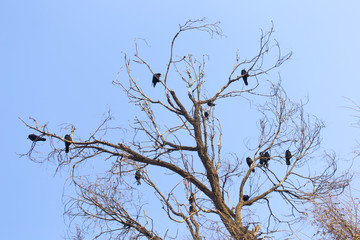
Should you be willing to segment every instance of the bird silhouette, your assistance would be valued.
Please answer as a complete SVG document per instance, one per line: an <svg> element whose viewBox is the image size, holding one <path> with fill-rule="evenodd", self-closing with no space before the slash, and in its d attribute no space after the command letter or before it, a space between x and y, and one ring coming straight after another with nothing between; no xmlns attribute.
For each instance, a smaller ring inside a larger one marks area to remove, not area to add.
<svg viewBox="0 0 360 240"><path fill-rule="evenodd" d="M198 213L197 213L195 208L192 204L189 208L190 215L191 214L195 212L195 215L198 216Z"/></svg>
<svg viewBox="0 0 360 240"><path fill-rule="evenodd" d="M265 156L264 158L264 153L262 152L259 153L260 157L260 165L263 165L264 164Z"/></svg>
<svg viewBox="0 0 360 240"><path fill-rule="evenodd" d="M208 118L209 114L206 110L204 113L205 118Z"/></svg>
<svg viewBox="0 0 360 240"><path fill-rule="evenodd" d="M152 80L153 86L154 88L159 81L160 83L160 79L161 73L155 73L153 76Z"/></svg>
<svg viewBox="0 0 360 240"><path fill-rule="evenodd" d="M137 182L137 185L140 185L141 184L140 180L141 178L141 174L139 169L138 169L135 174L135 178Z"/></svg>
<svg viewBox="0 0 360 240"><path fill-rule="evenodd" d="M66 142L65 140L65 152L68 153L69 151L69 146L72 144L70 142ZM66 134L64 138L64 139L68 141L72 141L72 139L70 135L68 134Z"/></svg>
<svg viewBox="0 0 360 240"><path fill-rule="evenodd" d="M286 150L285 155L286 161L286 165L290 165L291 163L290 162L291 157L292 159L292 155L290 151L288 150Z"/></svg>
<svg viewBox="0 0 360 240"><path fill-rule="evenodd" d="M248 158L247 156L246 161L249 167L251 167L251 165L253 162L251 158L249 156ZM255 172L255 169L252 169L252 172Z"/></svg>
<svg viewBox="0 0 360 240"><path fill-rule="evenodd" d="M244 68L241 72L241 75L244 77L242 77L244 82L246 86L248 86L248 82L247 79L249 75L248 74L246 70Z"/></svg>
<svg viewBox="0 0 360 240"><path fill-rule="evenodd" d="M194 207L191 205L189 209L190 213L194 212Z"/></svg>
<svg viewBox="0 0 360 240"><path fill-rule="evenodd" d="M208 104L207 105L211 107L215 106L216 104L211 101L206 103Z"/></svg>
<svg viewBox="0 0 360 240"><path fill-rule="evenodd" d="M267 166L268 168L268 162L270 159L270 154L266 151L263 155L263 162L266 168Z"/></svg>
<svg viewBox="0 0 360 240"><path fill-rule="evenodd" d="M30 134L29 136L28 134L28 137L31 141L35 142L40 141L46 141L46 139L42 137L38 136L34 134Z"/></svg>
<svg viewBox="0 0 360 240"><path fill-rule="evenodd" d="M195 199L194 193L191 193L189 199L188 199L190 204L194 203Z"/></svg>
<svg viewBox="0 0 360 240"><path fill-rule="evenodd" d="M243 201L248 201L250 197L249 195L243 195Z"/></svg>

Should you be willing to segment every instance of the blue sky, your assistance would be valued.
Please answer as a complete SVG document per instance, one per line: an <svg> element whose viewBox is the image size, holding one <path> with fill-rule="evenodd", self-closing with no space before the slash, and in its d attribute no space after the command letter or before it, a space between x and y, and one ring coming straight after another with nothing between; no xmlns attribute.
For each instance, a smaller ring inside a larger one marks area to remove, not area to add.
<svg viewBox="0 0 360 240"><path fill-rule="evenodd" d="M30 131L19 121L18 116L26 120L31 116L43 123L47 122L54 131L58 131L64 123L72 123L76 125L79 134L86 135L96 128L106 110L111 109L120 127L125 127L134 116L124 95L112 82L123 63L123 52L134 54L134 38L145 38L148 44L139 43L142 53L159 72L164 71L171 38L178 29L178 25L189 19L208 18L210 22L221 21L221 26L226 37L211 40L204 34L187 35L182 38L177 50L179 55L190 53L200 56L205 53L210 54L208 81L226 78L235 57L236 49L245 58L250 58L256 53L261 29L268 30L273 20L275 28L274 36L279 42L283 52L293 51L292 59L276 70L273 76L280 74L285 88L290 98L297 100L308 96L310 101L306 107L306 111L324 120L327 127L323 132L323 149L332 150L342 159L352 159L359 129L351 127L357 113L343 107L352 105L345 97L349 98L360 105L358 70L358 59L360 52L358 41L360 34L360 3L356 1L275 1L217 1L133 1L126 3L119 1L35 1L0 1L0 78L1 82L0 109L3 114L1 128L2 135L1 144L4 153L0 162L0 180L3 186L0 201L3 225L2 235L4 239L62 239L66 231L62 215L63 211L62 196L66 173L54 174L55 166L50 163L39 165L19 156L15 153L26 153L31 143L26 138ZM221 111L230 115L233 111L233 105L221 107ZM343 161L341 166L347 166L349 162ZM359 167L359 163L355 160L354 167ZM146 72L136 74L146 76Z"/></svg>

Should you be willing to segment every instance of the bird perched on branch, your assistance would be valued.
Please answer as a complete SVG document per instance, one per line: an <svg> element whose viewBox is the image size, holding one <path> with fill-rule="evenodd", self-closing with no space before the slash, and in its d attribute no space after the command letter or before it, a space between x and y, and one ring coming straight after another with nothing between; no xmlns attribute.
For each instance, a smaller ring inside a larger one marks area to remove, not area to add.
<svg viewBox="0 0 360 240"><path fill-rule="evenodd" d="M160 83L160 79L161 73L155 73L153 76L152 80L153 86L154 88L159 81Z"/></svg>
<svg viewBox="0 0 360 240"><path fill-rule="evenodd" d="M69 151L69 146L72 144L70 142L66 142L65 140L65 152L68 153ZM70 135L68 134L66 134L64 138L64 139L68 141L72 141L72 139Z"/></svg>
<svg viewBox="0 0 360 240"><path fill-rule="evenodd" d="M248 85L247 79L249 76L246 70L244 68L241 72L241 75L244 77L242 77L244 82L247 87Z"/></svg>
<svg viewBox="0 0 360 240"><path fill-rule="evenodd" d="M263 165L264 164L264 160L265 158L263 152L261 152L259 153L260 157L260 165Z"/></svg>
<svg viewBox="0 0 360 240"><path fill-rule="evenodd" d="M191 193L189 199L188 199L190 204L194 203L195 201L195 197L194 193Z"/></svg>
<svg viewBox="0 0 360 240"><path fill-rule="evenodd" d="M29 136L28 134L28 137L31 141L35 142L40 141L46 141L46 139L42 137L38 136L34 134L30 134Z"/></svg>
<svg viewBox="0 0 360 240"><path fill-rule="evenodd" d="M209 114L206 110L204 113L205 118L208 118Z"/></svg>
<svg viewBox="0 0 360 240"><path fill-rule="evenodd" d="M291 157L292 159L292 155L290 151L288 150L286 150L285 155L286 161L286 165L290 165L291 163L290 162Z"/></svg>
<svg viewBox="0 0 360 240"><path fill-rule="evenodd" d="M266 151L265 153L261 152L260 155L260 163L261 165L265 165L265 167L268 167L268 162L270 159L270 154Z"/></svg>
<svg viewBox="0 0 360 240"><path fill-rule="evenodd" d="M140 178L141 180L141 174L139 169L138 169L135 174L135 178L137 182L137 185L141 185Z"/></svg>
<svg viewBox="0 0 360 240"><path fill-rule="evenodd" d="M195 208L192 204L189 208L189 211L191 215L194 211L195 213L195 215L198 216L198 213L197 213Z"/></svg>
<svg viewBox="0 0 360 240"><path fill-rule="evenodd" d="M250 197L249 195L243 195L243 201L248 201Z"/></svg>
<svg viewBox="0 0 360 240"><path fill-rule="evenodd" d="M250 167L253 162L251 158L249 157L247 157L246 160L247 163L249 167ZM255 172L255 169L252 169L252 172Z"/></svg>
<svg viewBox="0 0 360 240"><path fill-rule="evenodd" d="M194 212L194 207L191 205L189 209L190 213Z"/></svg>
<svg viewBox="0 0 360 240"><path fill-rule="evenodd" d="M207 105L211 107L215 106L216 104L211 101L206 103L208 104Z"/></svg>

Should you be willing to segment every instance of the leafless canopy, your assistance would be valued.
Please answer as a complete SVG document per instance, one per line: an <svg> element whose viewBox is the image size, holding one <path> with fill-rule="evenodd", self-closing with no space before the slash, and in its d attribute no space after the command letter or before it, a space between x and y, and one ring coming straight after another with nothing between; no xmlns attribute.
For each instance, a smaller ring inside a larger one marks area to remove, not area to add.
<svg viewBox="0 0 360 240"><path fill-rule="evenodd" d="M339 196L335 196L331 195L325 196L315 201L312 210L314 217L314 224L318 227L318 231L316 235L321 237L321 239L360 239L360 227L359 206L360 202L359 199L354 196L351 189L347 188L344 195Z"/></svg>
<svg viewBox="0 0 360 240"><path fill-rule="evenodd" d="M191 55L176 57L176 45L180 35L199 30L214 36L223 36L218 23L210 24L204 20L188 21L180 27L172 40L166 69L155 88L163 94L154 96L149 87L151 78L156 72L148 61L140 56L137 43L134 58L124 55L127 80L120 78L113 82L127 95L129 100L139 109L139 114L126 131L110 127L111 119L110 114L90 136L85 137L77 135L75 126L71 126L72 140L69 154L63 150L64 138L44 125L40 126L34 118L32 123L23 121L26 126L49 139L51 151L43 160L33 147L26 156L37 162L52 161L56 163L59 171L69 169L69 175L76 192L66 204L66 212L73 220L83 219L82 229L97 238L101 236L111 239L250 239L271 238L278 230L293 235L292 226L304 213L304 203L319 195L326 195L335 190L341 190L347 181L335 177L336 166L334 158L313 159L314 153L319 147L322 122L304 113L303 104L290 101L279 82L273 83L265 78L271 70L279 67L291 57L291 53L283 55L277 42L272 39L273 28L261 34L258 50L250 60L241 60L238 53L227 79L221 79L222 84L210 97L206 90L207 76L205 72L207 57L198 58ZM222 152L223 139L221 118L212 110L232 97L244 101L263 102L256 107L262 117L252 120L258 123L258 133L253 133L257 144L248 144L248 149L251 153L252 164L248 166L244 158L234 153L226 154ZM138 79L132 69L134 64L149 74L149 79ZM269 165L260 164L260 153L270 152ZM246 69L250 86L243 86L241 69ZM291 164L285 165L285 152L288 148L292 151ZM267 55L275 52L277 56L269 66ZM313 161L317 161L317 172L310 168ZM136 185L135 174L138 170L140 174L138 181L142 185ZM92 164L96 164L96 173L90 169ZM208 106L213 102L217 106Z"/></svg>

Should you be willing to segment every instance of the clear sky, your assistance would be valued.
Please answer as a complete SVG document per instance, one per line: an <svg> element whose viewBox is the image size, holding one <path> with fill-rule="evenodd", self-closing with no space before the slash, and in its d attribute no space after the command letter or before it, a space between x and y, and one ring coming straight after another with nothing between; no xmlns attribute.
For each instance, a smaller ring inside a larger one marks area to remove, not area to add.
<svg viewBox="0 0 360 240"><path fill-rule="evenodd" d="M0 163L0 176L1 188L0 207L2 215L0 225L3 239L51 240L63 239L67 230L63 220L62 194L66 173L54 175L55 166L51 163L40 165L19 157L16 153L26 153L32 143L26 139L31 132L18 120L18 116L26 120L31 116L43 123L48 122L51 129L57 132L65 122L75 124L80 134L89 134L101 120L104 112L110 107L120 126L125 127L133 117L124 94L112 83L123 63L123 52L132 54L134 50L134 38L145 38L149 46L141 44L144 55L159 72L164 71L171 38L178 29L178 25L189 19L208 18L210 22L219 21L226 37L211 40L205 35L188 35L177 48L179 55L190 53L200 56L204 53L210 54L210 68L207 74L209 83L227 77L237 49L244 58L250 58L256 53L261 29L268 30L273 20L275 28L274 36L279 42L283 52L293 51L293 58L276 71L275 76L279 73L289 97L293 99L303 99L308 96L310 101L306 108L307 112L315 115L324 121L327 127L323 132L323 149L332 150L342 159L352 159L351 152L357 144L359 129L352 127L356 113L343 107L352 105L346 98L360 104L359 88L360 82L358 77L360 49L360 1L287 1L283 0L275 1L262 0L248 1L138 1L90 0L84 1L14 0L0 2L0 110L2 114L1 139L2 156ZM233 105L221 107L221 112L234 113ZM348 162L342 161L341 166L348 166ZM359 164L356 160L353 168L358 168ZM234 118L243 117L235 113Z"/></svg>

